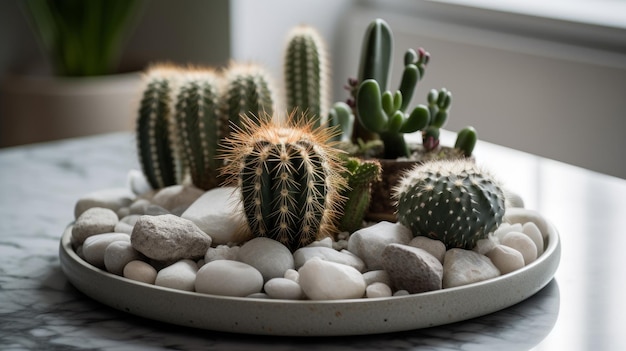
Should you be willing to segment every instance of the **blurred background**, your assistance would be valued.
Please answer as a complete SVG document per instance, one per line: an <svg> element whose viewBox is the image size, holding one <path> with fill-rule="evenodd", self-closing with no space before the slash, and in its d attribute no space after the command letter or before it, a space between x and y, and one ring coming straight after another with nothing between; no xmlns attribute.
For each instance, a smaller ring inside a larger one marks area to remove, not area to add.
<svg viewBox="0 0 626 351"><path fill-rule="evenodd" d="M363 33L370 21L378 17L385 19L393 29L395 40L395 60L391 87L398 84L403 54L407 47L423 47L432 54L425 78L416 91L415 103L424 103L428 89L445 87L452 91L454 98L447 129L457 131L467 125L473 125L478 131L480 139L622 178L626 178L626 26L626 1L610 0L501 1L481 0L453 1L383 0L263 0L145 0L129 28L127 39L122 41L119 68L107 74L89 78L61 77L54 72L20 0L0 1L0 148L63 138L133 129L141 71L150 63L165 61L222 67L231 60L259 62L269 69L278 83L282 80L282 52L285 36L291 27L304 23L316 26L327 42L331 60L333 100L345 100L348 94L342 88L348 77L356 76Z"/></svg>

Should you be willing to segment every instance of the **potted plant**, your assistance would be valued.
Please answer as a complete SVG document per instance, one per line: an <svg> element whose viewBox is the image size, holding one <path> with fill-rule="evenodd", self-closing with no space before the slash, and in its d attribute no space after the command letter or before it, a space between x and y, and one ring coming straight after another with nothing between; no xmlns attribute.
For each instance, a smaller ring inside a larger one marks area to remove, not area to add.
<svg viewBox="0 0 626 351"><path fill-rule="evenodd" d="M4 119L12 124L2 126L3 134L1 139L3 144L14 144L128 129L132 126L134 102L139 76L137 72L119 74L118 64L124 44L140 15L143 0L28 0L20 3L26 18L31 26L46 57L49 68L42 73L37 67L27 67L25 73L9 75L2 84Z"/></svg>

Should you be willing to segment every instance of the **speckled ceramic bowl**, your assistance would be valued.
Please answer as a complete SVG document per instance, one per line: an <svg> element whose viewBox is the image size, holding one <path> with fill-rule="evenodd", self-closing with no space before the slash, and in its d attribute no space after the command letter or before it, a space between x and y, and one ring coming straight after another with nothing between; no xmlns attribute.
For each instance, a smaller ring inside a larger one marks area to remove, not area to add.
<svg viewBox="0 0 626 351"><path fill-rule="evenodd" d="M70 243L71 229L66 230L60 242L60 260L62 268L71 283L86 295L102 303L123 311L147 318L190 327L238 333L293 336L325 336L370 334L403 331L452 323L488 314L513 305L530 297L546 285L553 277L560 261L560 242L557 230L538 213L522 209L514 209L507 212L506 221L513 223L535 222L543 233L546 244L545 252L534 262L519 270L493 279L460 287L398 297L328 301L298 301L255 299L217 296L177 290L141 283L108 273L89 264L77 256Z"/></svg>

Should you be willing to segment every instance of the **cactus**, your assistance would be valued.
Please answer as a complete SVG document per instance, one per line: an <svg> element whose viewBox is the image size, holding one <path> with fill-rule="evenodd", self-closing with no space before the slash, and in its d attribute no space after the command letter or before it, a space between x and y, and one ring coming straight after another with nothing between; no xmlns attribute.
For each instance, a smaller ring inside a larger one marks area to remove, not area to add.
<svg viewBox="0 0 626 351"><path fill-rule="evenodd" d="M477 140L477 131L471 126L469 126L464 128L458 132L456 141L455 142L455 148L462 151L465 157L470 157L476 144Z"/></svg>
<svg viewBox="0 0 626 351"><path fill-rule="evenodd" d="M250 118L243 118L243 127L235 132L226 141L226 152L224 157L231 161L223 170L229 178L228 183L239 186L244 209L249 228L253 235L269 237L282 243L293 251L316 240L329 235L335 231L336 217L341 204L339 192L345 185L345 181L341 176L342 168L338 161L337 150L331 147L328 141L331 132L325 128L313 128L311 123L294 123L293 113L285 125L279 125L268 118L262 119L260 124Z"/></svg>
<svg viewBox="0 0 626 351"><path fill-rule="evenodd" d="M171 112L171 103L174 83L179 73L178 69L169 65L156 65L149 68L144 77L144 87L137 120L137 144L139 160L143 171L150 185L155 189L161 188L178 183L176 159L172 150L172 142L169 132L169 120Z"/></svg>
<svg viewBox="0 0 626 351"><path fill-rule="evenodd" d="M182 75L175 106L175 124L182 156L190 173L193 184L200 189L208 190L219 185L218 176L218 169L221 165L221 159L217 158L218 143L221 142L223 126L228 124L228 120L218 115L219 83L219 77L211 70L189 69Z"/></svg>
<svg viewBox="0 0 626 351"><path fill-rule="evenodd" d="M240 127L242 124L240 120L241 115L246 115L257 120L261 118L271 117L273 113L275 100L272 80L266 70L257 65L251 64L241 64L232 62L229 66L225 73L225 86L222 98L220 104L220 113L234 125ZM222 135L226 136L230 134L230 127L226 122L223 127Z"/></svg>
<svg viewBox="0 0 626 351"><path fill-rule="evenodd" d="M481 169L469 160L456 160L454 161L432 161L418 166L408 171L394 190L394 196L397 200L397 210L399 222L411 229L415 236L423 236L442 241L448 249L457 248L472 249L478 240L485 238L501 223L505 209L505 196L499 183L487 172Z"/></svg>
<svg viewBox="0 0 626 351"><path fill-rule="evenodd" d="M344 206L343 215L339 222L338 229L342 231L354 232L362 227L364 215L369 206L371 197L371 187L372 183L379 180L381 175L381 166L378 161L368 160L362 160L358 158L350 157L345 160L344 165L346 169L342 176L347 180L347 187L340 194L347 200Z"/></svg>
<svg viewBox="0 0 626 351"><path fill-rule="evenodd" d="M424 148L428 151L436 149L439 145L439 130L444 126L447 121L448 111L451 104L452 94L447 89L443 88L440 90L432 89L429 93L427 97L429 114L430 118L427 126L423 132L423 142Z"/></svg>
<svg viewBox="0 0 626 351"><path fill-rule="evenodd" d="M288 111L295 111L307 119L315 120L314 127L318 127L326 121L322 120L328 112L328 102L330 94L328 83L328 68L327 55L324 43L321 37L315 29L309 26L296 26L289 34L285 51L284 74L286 97L286 104Z"/></svg>
<svg viewBox="0 0 626 351"><path fill-rule="evenodd" d="M352 134L355 118L350 107L346 103L342 102L336 102L330 110L328 114L328 119L327 123L329 127L338 128L338 133L334 136L332 138L333 141L349 142Z"/></svg>

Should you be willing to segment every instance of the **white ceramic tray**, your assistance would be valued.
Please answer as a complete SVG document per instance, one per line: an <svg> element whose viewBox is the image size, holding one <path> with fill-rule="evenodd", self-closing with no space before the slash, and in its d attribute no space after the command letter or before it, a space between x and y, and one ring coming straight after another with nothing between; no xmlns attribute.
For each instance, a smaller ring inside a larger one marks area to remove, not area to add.
<svg viewBox="0 0 626 351"><path fill-rule="evenodd" d="M506 213L510 223L535 222L544 234L547 245L545 251L536 261L517 271L489 280L460 287L398 297L328 301L291 301L227 297L188 292L141 283L111 274L93 266L79 258L70 244L71 231L68 227L60 242L60 260L62 268L71 283L79 290L93 299L122 311L147 318L179 325L210 330L250 334L294 336L325 336L370 334L402 331L442 325L478 317L509 307L530 297L550 282L558 266L560 258L560 241L556 229L536 212L515 209Z"/></svg>

